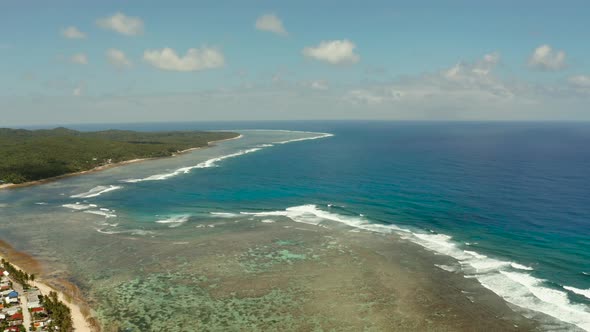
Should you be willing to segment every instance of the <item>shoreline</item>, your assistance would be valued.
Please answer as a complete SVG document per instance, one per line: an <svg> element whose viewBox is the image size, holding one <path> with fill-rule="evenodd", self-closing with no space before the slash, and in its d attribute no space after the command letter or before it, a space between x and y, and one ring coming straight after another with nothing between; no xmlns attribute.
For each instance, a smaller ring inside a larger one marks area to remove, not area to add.
<svg viewBox="0 0 590 332"><path fill-rule="evenodd" d="M90 331L95 332L101 330L96 325L95 319L90 313L89 307L84 303L82 304L87 307L85 311L79 301L83 302L79 297L69 295L60 290L52 286L42 276L38 276L35 281L29 281L30 285L39 289L43 295L48 296L51 291L56 292L59 300L65 304L70 310L74 331ZM17 269L30 274L32 271L41 272L42 268L40 267L41 263L32 257L32 255L14 249L11 245L4 241L0 240L0 259L4 259ZM33 267L28 269L22 268L21 264L33 265Z"/></svg>
<svg viewBox="0 0 590 332"><path fill-rule="evenodd" d="M38 180L15 184L11 183L0 184L0 190L7 189L15 189L19 188L45 184L67 178L77 176L98 172L112 168L123 166L140 162L167 158L171 158L194 151L211 147L218 143L242 138L243 134L239 134L238 136L231 138L207 142L207 146L190 148L176 152L169 156L163 157L139 158L108 164L98 166L88 170L65 174L44 179Z"/></svg>

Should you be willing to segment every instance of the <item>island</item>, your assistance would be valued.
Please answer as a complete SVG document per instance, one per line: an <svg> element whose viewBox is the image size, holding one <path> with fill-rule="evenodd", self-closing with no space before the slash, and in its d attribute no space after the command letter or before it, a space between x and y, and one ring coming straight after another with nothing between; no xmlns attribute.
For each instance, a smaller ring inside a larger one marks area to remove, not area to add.
<svg viewBox="0 0 590 332"><path fill-rule="evenodd" d="M131 161L171 156L197 148L206 147L212 142L230 139L239 137L239 133L215 131L177 131L143 132L124 130L110 130L91 132L84 132L61 127L53 129L33 130L0 128L0 187L6 187L12 184L24 184L107 167Z"/></svg>

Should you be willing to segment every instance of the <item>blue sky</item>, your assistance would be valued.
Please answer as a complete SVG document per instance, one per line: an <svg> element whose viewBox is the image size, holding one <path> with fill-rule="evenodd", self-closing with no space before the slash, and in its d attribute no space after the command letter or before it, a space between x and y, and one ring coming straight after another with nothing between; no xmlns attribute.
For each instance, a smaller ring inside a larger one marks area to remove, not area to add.
<svg viewBox="0 0 590 332"><path fill-rule="evenodd" d="M590 5L587 1L498 1L491 3L468 1L292 1L58 1L0 1L0 106L3 110L0 125L97 122L292 119L561 120L589 120L590 114L586 111L590 93L590 44L588 40Z"/></svg>

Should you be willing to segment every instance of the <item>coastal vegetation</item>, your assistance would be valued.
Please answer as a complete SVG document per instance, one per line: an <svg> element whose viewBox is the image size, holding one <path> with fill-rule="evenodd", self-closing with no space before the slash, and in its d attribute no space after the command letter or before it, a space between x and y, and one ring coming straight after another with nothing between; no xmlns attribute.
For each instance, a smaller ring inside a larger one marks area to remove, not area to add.
<svg viewBox="0 0 590 332"><path fill-rule="evenodd" d="M51 318L51 320L48 324L48 330L53 331L73 331L73 323L70 308L65 304L59 300L56 292L51 291L48 296L43 296L43 300L42 302L44 306Z"/></svg>
<svg viewBox="0 0 590 332"><path fill-rule="evenodd" d="M35 281L35 274L29 274L15 267L7 261L1 258L1 263L4 270L8 272L14 281L22 285L24 289L30 288L29 281Z"/></svg>
<svg viewBox="0 0 590 332"><path fill-rule="evenodd" d="M182 131L164 132L139 132L123 130L110 130L94 132L84 132L63 128L57 128L49 130L31 130L0 128L0 183L21 183L45 179L72 173L90 170L97 167L135 159L163 157L171 156L183 150L207 146L209 142L237 137L238 133L226 132Z"/></svg>

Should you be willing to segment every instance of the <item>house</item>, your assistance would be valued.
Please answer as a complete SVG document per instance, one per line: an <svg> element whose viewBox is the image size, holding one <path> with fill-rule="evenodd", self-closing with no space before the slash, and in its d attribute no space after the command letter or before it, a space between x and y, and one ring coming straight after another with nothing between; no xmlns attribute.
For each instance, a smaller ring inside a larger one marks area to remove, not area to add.
<svg viewBox="0 0 590 332"><path fill-rule="evenodd" d="M10 321L23 320L23 314L19 312L18 312L14 314L9 317L8 320Z"/></svg>
<svg viewBox="0 0 590 332"><path fill-rule="evenodd" d="M37 307L40 307L41 305L39 297L41 294L39 290L35 288L33 288L26 293L27 300L29 309Z"/></svg>
<svg viewBox="0 0 590 332"><path fill-rule="evenodd" d="M14 307L12 307L3 309L3 313L9 316L13 315L14 314L19 312L20 308L21 307L16 306Z"/></svg>
<svg viewBox="0 0 590 332"><path fill-rule="evenodd" d="M31 309L31 313L45 313L46 311L44 307L36 307Z"/></svg>
<svg viewBox="0 0 590 332"><path fill-rule="evenodd" d="M0 297L7 297L8 295L9 294L14 291L13 289L10 289L6 290L0 291Z"/></svg>
<svg viewBox="0 0 590 332"><path fill-rule="evenodd" d="M33 325L35 328L43 327L47 325L47 322L41 321L37 321L39 322L34 322Z"/></svg>
<svg viewBox="0 0 590 332"><path fill-rule="evenodd" d="M16 313L9 317L8 316L8 321L9 321L11 326L13 326L22 325L23 321L23 317L22 313Z"/></svg>
<svg viewBox="0 0 590 332"><path fill-rule="evenodd" d="M17 292L13 290L12 292L8 293L7 297L12 299L13 298L18 298L19 295L18 292Z"/></svg>

